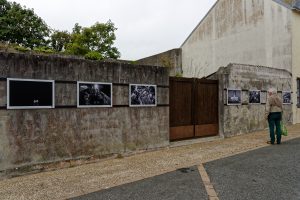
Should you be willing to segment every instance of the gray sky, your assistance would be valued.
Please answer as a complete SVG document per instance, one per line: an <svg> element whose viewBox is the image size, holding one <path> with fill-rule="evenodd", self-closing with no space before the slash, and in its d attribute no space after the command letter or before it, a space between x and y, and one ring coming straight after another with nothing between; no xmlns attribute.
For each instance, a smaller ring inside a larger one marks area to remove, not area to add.
<svg viewBox="0 0 300 200"><path fill-rule="evenodd" d="M33 8L36 14L44 19L49 26L54 29L71 31L75 23L79 23L82 26L92 26L96 21L101 22L107 22L110 18L118 29L115 33L117 38L115 44L121 53L121 59L135 60L175 48L179 47L216 1L217 0L13 0L28 8Z"/></svg>

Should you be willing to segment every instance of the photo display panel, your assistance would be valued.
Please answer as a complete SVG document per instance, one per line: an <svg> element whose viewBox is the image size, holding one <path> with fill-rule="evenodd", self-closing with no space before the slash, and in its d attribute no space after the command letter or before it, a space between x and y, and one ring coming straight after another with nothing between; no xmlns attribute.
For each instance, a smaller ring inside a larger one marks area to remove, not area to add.
<svg viewBox="0 0 300 200"><path fill-rule="evenodd" d="M89 82L88 82L77 82L77 91L78 89L77 96L77 106L80 107L112 107L112 83Z"/></svg>
<svg viewBox="0 0 300 200"><path fill-rule="evenodd" d="M252 104L260 104L261 102L261 91L257 90L250 90L249 93L249 103Z"/></svg>
<svg viewBox="0 0 300 200"><path fill-rule="evenodd" d="M129 100L130 106L134 107L152 106L156 106L157 104L157 86L155 85L134 84L133 84L130 84L130 92L129 96L130 96Z"/></svg>
<svg viewBox="0 0 300 200"><path fill-rule="evenodd" d="M241 105L242 103L242 91L238 89L227 89L227 105Z"/></svg>
<svg viewBox="0 0 300 200"><path fill-rule="evenodd" d="M8 93L7 98L7 109L16 109L37 108L54 108L54 81L50 80L44 80L22 79L7 79L7 89Z"/></svg>
<svg viewBox="0 0 300 200"><path fill-rule="evenodd" d="M291 91L283 91L282 94L282 98L283 104L291 104L292 102L292 98L291 100L292 95Z"/></svg>

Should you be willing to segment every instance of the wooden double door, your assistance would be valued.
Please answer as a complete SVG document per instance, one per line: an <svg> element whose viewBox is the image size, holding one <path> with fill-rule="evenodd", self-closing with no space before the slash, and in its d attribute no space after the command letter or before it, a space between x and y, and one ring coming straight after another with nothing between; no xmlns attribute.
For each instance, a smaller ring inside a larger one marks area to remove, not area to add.
<svg viewBox="0 0 300 200"><path fill-rule="evenodd" d="M214 80L199 79L191 78L180 78L170 77L170 95L169 93L170 101L170 141L179 140L192 138L212 136L218 135L219 130L218 115L218 81Z"/></svg>

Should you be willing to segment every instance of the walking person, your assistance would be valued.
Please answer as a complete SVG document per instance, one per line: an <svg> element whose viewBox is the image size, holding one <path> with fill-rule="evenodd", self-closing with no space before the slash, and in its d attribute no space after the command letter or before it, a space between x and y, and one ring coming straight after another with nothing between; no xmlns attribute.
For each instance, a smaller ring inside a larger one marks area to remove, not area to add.
<svg viewBox="0 0 300 200"><path fill-rule="evenodd" d="M282 100L278 97L277 92L274 88L272 88L268 90L268 96L266 105L266 109L265 116L268 121L269 127L270 137L270 141L266 142L269 144L274 144L275 142L275 126L276 128L276 140L277 144L280 144L281 142L281 133L280 122L282 118L282 110L283 112Z"/></svg>

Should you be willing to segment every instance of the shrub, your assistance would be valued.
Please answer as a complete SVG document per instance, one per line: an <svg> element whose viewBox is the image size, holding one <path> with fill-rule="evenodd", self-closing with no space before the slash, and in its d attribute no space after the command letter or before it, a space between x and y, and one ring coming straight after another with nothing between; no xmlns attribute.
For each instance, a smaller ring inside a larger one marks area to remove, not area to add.
<svg viewBox="0 0 300 200"><path fill-rule="evenodd" d="M33 49L35 52L40 53L50 54L55 53L55 51L47 47L41 46L43 47L37 47Z"/></svg>
<svg viewBox="0 0 300 200"><path fill-rule="evenodd" d="M103 58L103 57L100 53L95 51L90 51L92 52L87 52L89 53L85 54L85 59L92 60L102 60Z"/></svg>
<svg viewBox="0 0 300 200"><path fill-rule="evenodd" d="M26 52L30 51L30 48L22 47L24 46L15 46L14 49L21 52Z"/></svg>
<svg viewBox="0 0 300 200"><path fill-rule="evenodd" d="M183 74L179 72L176 72L175 77L183 77Z"/></svg>

